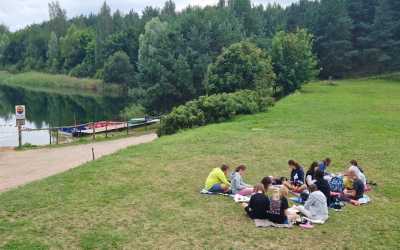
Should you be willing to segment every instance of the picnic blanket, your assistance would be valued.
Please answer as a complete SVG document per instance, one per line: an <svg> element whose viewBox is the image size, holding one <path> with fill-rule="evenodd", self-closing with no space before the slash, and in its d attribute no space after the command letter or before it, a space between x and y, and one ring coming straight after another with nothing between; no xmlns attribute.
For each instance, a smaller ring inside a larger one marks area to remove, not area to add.
<svg viewBox="0 0 400 250"><path fill-rule="evenodd" d="M200 194L209 195L220 195L225 196L234 197L234 195L225 193L217 193L211 192L205 189L202 189L200 192Z"/></svg>
<svg viewBox="0 0 400 250"><path fill-rule="evenodd" d="M236 203L248 203L250 201L250 197L246 196L243 196L239 194L235 194L233 198Z"/></svg>
<svg viewBox="0 0 400 250"><path fill-rule="evenodd" d="M266 219L256 219L254 220L256 227L263 228L269 227L282 228L291 228L293 227L292 224L277 224L270 221Z"/></svg>
<svg viewBox="0 0 400 250"><path fill-rule="evenodd" d="M360 203L360 205L367 204L371 201L371 200L368 195L364 194L363 197L358 200Z"/></svg>

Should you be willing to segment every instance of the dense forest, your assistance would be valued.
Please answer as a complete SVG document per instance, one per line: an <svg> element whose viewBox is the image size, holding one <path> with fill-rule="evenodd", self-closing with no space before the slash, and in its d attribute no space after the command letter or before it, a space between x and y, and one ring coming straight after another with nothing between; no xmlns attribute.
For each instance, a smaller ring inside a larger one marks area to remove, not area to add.
<svg viewBox="0 0 400 250"><path fill-rule="evenodd" d="M274 94L288 94L313 77L330 78L339 78L350 75L364 75L400 69L400 0L324 0L316 1L302 0L285 8L277 4L264 6L252 4L250 0L220 0L217 5L202 8L189 6L180 12L176 11L174 1L168 0L162 9L146 7L141 14L127 10L112 12L105 1L98 13L69 19L66 12L58 2L49 3L50 20L39 24L35 24L11 33L4 24L0 26L0 68L11 72L36 71L65 74L78 77L100 78L106 82L119 83L129 88L129 94L143 100L143 106L156 113L165 113L175 106L206 94L229 92L244 89L273 89Z"/></svg>

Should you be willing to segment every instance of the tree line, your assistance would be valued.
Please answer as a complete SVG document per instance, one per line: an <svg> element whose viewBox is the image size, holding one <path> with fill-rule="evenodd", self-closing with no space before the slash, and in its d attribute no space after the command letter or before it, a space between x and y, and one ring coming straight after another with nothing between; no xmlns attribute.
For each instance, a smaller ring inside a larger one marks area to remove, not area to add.
<svg viewBox="0 0 400 250"><path fill-rule="evenodd" d="M400 69L400 2L396 0L322 0L318 1L302 0L285 8L277 4L253 5L250 0L220 0L216 6L198 7L188 7L177 13L173 0L168 0L162 8L146 7L140 15L132 10L123 15L119 10L113 13L105 1L97 14L84 15L68 19L66 12L57 1L49 4L49 21L32 25L12 33L4 25L0 26L0 68L15 72L32 70L66 74L78 77L90 77L102 79L106 82L119 83L129 87L129 94L141 100L147 109L158 113L169 111L172 107L208 93L229 92L240 89L252 89L267 85L273 92L284 95L297 89L300 85L314 76L339 78L349 75L367 74ZM237 67L245 61L256 68ZM260 62L255 64L254 57Z"/></svg>

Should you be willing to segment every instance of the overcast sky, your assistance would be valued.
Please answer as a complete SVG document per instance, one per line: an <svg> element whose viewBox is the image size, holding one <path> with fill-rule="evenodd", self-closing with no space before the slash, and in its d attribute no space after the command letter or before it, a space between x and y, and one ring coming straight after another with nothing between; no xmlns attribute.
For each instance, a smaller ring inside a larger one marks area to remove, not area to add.
<svg viewBox="0 0 400 250"><path fill-rule="evenodd" d="M0 0L0 24L5 24L13 31L20 29L32 23L39 23L45 20L48 20L48 3L52 0ZM61 7L67 10L68 18L82 14L97 13L104 0L59 0ZM107 0L108 5L114 10L118 9L125 13L132 9L139 12L146 6L153 6L162 7L165 1L166 0ZM178 10L182 9L188 5L198 5L202 6L216 4L219 0L175 0L176 5ZM266 4L276 2L282 5L287 5L296 1L297 0L253 0L253 3L262 4Z"/></svg>

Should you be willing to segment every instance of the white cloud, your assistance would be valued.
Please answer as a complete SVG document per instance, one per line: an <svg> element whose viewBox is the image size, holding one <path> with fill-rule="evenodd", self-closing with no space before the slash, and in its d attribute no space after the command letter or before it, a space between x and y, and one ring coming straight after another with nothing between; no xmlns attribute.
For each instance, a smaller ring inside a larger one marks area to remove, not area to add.
<svg viewBox="0 0 400 250"><path fill-rule="evenodd" d="M0 23L7 25L11 30L15 31L33 23L39 23L45 20L48 20L48 4L51 0L0 0ZM82 14L97 13L101 6L104 0L59 0L61 6L67 10L68 18ZM141 0L106 0L114 12L117 8L118 9L125 13L132 9L139 12L146 6L150 6L163 7L165 0L149 0L145 1ZM219 0L175 0L176 5L178 10L182 9L189 5L197 5L202 6L216 4ZM295 2L297 0L253 0L253 4L266 4L276 2L285 5Z"/></svg>

